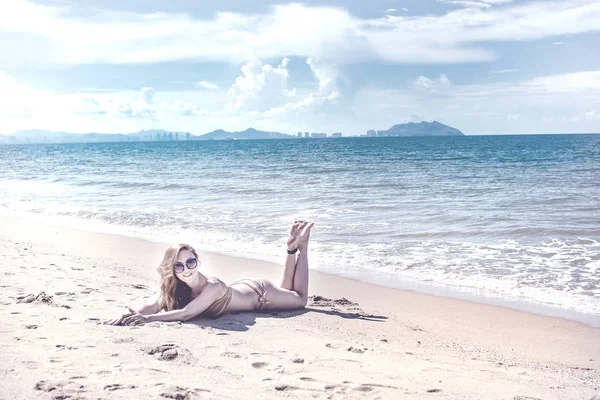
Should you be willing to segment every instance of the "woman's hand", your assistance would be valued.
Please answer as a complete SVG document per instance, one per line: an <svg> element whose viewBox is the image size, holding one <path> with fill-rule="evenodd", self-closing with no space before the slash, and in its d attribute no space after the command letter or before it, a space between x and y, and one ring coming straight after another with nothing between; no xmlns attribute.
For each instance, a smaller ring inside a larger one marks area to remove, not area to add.
<svg viewBox="0 0 600 400"><path fill-rule="evenodd" d="M149 317L141 314L133 309L129 308L129 312L130 312L129 316L124 317L122 321L123 326L124 325L143 325L151 321Z"/></svg>
<svg viewBox="0 0 600 400"><path fill-rule="evenodd" d="M124 319L131 316L135 314L135 313L130 312L125 314L124 314L119 318L106 321L105 324L109 325L113 325L115 326L120 325L124 325L123 320L124 322Z"/></svg>

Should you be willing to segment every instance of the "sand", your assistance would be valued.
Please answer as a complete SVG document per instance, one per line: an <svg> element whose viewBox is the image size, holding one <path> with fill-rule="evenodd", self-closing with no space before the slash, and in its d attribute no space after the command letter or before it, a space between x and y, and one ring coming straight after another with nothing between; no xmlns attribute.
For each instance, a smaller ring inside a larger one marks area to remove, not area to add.
<svg viewBox="0 0 600 400"><path fill-rule="evenodd" d="M167 245L114 235L86 232L0 216L0 344L1 399L101 399L105 398L142 399L312 398L453 399L569 399L600 400L600 330L576 322L531 314L501 307L381 287L311 271L310 302L305 310L274 313L244 313L213 320L196 319L183 323L152 323L141 327L105 326L101 321L118 316L155 295L158 283L156 268ZM282 251L282 265L201 252L202 270L228 282L241 277L266 277L279 284L286 254ZM311 237L319 235L316 227Z"/></svg>

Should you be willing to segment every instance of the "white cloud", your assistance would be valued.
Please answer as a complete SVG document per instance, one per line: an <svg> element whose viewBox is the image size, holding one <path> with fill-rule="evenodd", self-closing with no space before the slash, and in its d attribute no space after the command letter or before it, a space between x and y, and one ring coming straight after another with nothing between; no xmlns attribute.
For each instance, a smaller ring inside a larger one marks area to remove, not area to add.
<svg viewBox="0 0 600 400"><path fill-rule="evenodd" d="M554 45L562 45L563 43L564 42L556 41L551 43Z"/></svg>
<svg viewBox="0 0 600 400"><path fill-rule="evenodd" d="M262 112L286 103L295 97L295 91L288 89L288 76L287 65L290 59L284 58L279 66L274 67L269 64L263 65L261 61L257 59L252 60L242 67L242 75L236 78L235 82L228 91L228 101L225 108L230 112L243 111L255 111Z"/></svg>
<svg viewBox="0 0 600 400"><path fill-rule="evenodd" d="M106 114L108 111L106 107L100 103L98 99L91 95L81 94L79 97L79 101L77 101L73 108L73 112L77 114Z"/></svg>
<svg viewBox="0 0 600 400"><path fill-rule="evenodd" d="M487 8L491 7L491 5L487 3L477 1L461 0L448 0L446 1L444 0L439 2L450 4L467 7L472 7Z"/></svg>
<svg viewBox="0 0 600 400"><path fill-rule="evenodd" d="M149 87L143 87L140 92L140 94L143 99L145 103L149 105L155 102L155 91L153 88Z"/></svg>
<svg viewBox="0 0 600 400"><path fill-rule="evenodd" d="M299 95L296 89L288 89L289 74L287 67L289 60L285 57L279 66L274 67L269 64L264 64L258 59L253 60L242 67L242 75L238 77L228 92L228 99L225 109L229 112L253 113L254 117L277 118L284 118L289 115L318 110L325 105L335 104L342 96L339 86L339 74L335 65L321 58L313 58L309 57L306 61L317 81L317 87L304 95Z"/></svg>
<svg viewBox="0 0 600 400"><path fill-rule="evenodd" d="M297 114L320 110L323 111L322 106L336 105L343 96L339 87L339 81L340 77L336 67L331 63L326 60L319 58L308 58L306 61L318 82L316 90L312 91L307 95L299 99L295 95L291 101L270 109L263 115L270 117L283 118L291 113Z"/></svg>
<svg viewBox="0 0 600 400"><path fill-rule="evenodd" d="M456 5L465 7L484 8L489 8L495 5L505 4L512 3L512 0L481 0L477 1L473 0L438 0L438 2L443 3Z"/></svg>
<svg viewBox="0 0 600 400"><path fill-rule="evenodd" d="M584 71L574 73L554 75L539 77L533 79L527 82L531 87L550 92L570 92L588 90L600 90L600 71Z"/></svg>
<svg viewBox="0 0 600 400"><path fill-rule="evenodd" d="M156 105L155 107L156 100L154 88L145 87L140 90L139 97L134 101L121 104L118 109L119 114L127 117L136 118L154 118L156 115Z"/></svg>
<svg viewBox="0 0 600 400"><path fill-rule="evenodd" d="M512 114L507 116L507 119L510 120L517 120L520 116L520 114L518 113L514 114Z"/></svg>
<svg viewBox="0 0 600 400"><path fill-rule="evenodd" d="M205 81L201 81L197 83L197 86L205 89L216 90L214 89L219 89L219 86L213 83Z"/></svg>
<svg viewBox="0 0 600 400"><path fill-rule="evenodd" d="M172 105L168 106L168 109L176 114L184 116L201 116L208 115L208 111L200 110L196 105L182 102L181 100L176 100Z"/></svg>
<svg viewBox="0 0 600 400"><path fill-rule="evenodd" d="M394 8L389 8L385 10L384 9L384 13L388 14L389 13L394 13L398 10Z"/></svg>
<svg viewBox="0 0 600 400"><path fill-rule="evenodd" d="M600 113L593 110L591 110L585 113L585 118L591 120L600 120Z"/></svg>
<svg viewBox="0 0 600 400"><path fill-rule="evenodd" d="M511 73L519 71L516 69L500 69L502 70L498 70L492 71L492 73L497 74Z"/></svg>
<svg viewBox="0 0 600 400"><path fill-rule="evenodd" d="M338 63L360 60L376 60L398 63L460 63L492 60L496 55L484 45L490 41L525 41L570 34L600 31L600 3L594 0L516 3L510 4L506 1L478 1L473 3L503 6L486 8L478 7L458 8L443 15L399 16L386 14L378 18L359 18L340 8L328 7L310 7L296 3L275 6L260 14L218 13L211 19L197 19L188 14L114 12L95 9L92 16L78 17L65 6L45 6L20 0L0 3L0 33L7 33L3 39L4 50L0 55L0 64L16 66L25 61L17 56L26 44L31 56L26 61L49 64L111 63L143 63L179 60L213 60L243 62L252 59L271 59L287 56L310 57L325 57Z"/></svg>
<svg viewBox="0 0 600 400"><path fill-rule="evenodd" d="M420 76L416 79L411 82L411 86L416 89L420 90L435 91L442 91L451 88L452 84L446 74L442 74L438 77L433 79L428 78L424 76Z"/></svg>

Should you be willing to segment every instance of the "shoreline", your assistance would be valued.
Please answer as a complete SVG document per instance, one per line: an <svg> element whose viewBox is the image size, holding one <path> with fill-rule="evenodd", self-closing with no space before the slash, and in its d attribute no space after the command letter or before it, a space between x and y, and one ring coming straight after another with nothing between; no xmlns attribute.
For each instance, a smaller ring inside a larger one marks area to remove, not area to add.
<svg viewBox="0 0 600 400"><path fill-rule="evenodd" d="M441 283L429 283L409 277L393 277L393 281L389 281L390 275L374 271L366 272L333 274L327 271L311 268L311 273L322 274L327 277L334 277L375 286L375 288L383 288L431 296L499 307L540 316L563 319L583 324L590 327L600 328L600 314L587 313L557 306L549 305L522 297L495 293L491 291L486 293L482 290L477 288L457 287ZM0 222L7 224L14 223L18 221L26 221L30 223L66 229L78 230L86 233L108 235L137 240L146 241L157 245L168 246L169 244L158 239L125 234L121 232L96 230L101 228L105 225L95 221L87 225L85 220L74 219L70 222L77 223L74 227L60 221L45 220L46 217L42 216L43 221L39 222L33 220L35 216L27 214L16 216L0 214ZM241 253L237 254L230 254L210 249L205 250L197 246L198 251L208 254L234 258L247 262L265 263L277 268L280 264L264 258L255 258L250 254ZM282 264L286 257L282 256Z"/></svg>
<svg viewBox="0 0 600 400"><path fill-rule="evenodd" d="M439 292L431 285L418 281L413 283L421 289L410 289L411 283L407 283L407 289L399 288L371 282L367 282L350 277L331 274L310 268L311 279L309 287L311 295L317 292L325 292L330 296L354 297L369 305L380 306L391 297L414 298L412 302L424 301L442 304L446 303L470 309L494 310L517 316L521 314L546 320L558 320L595 329L600 333L600 323L595 320L591 322L572 318L575 313L582 319L596 316L592 314L577 313L569 310L540 305L541 313L537 313L530 310L505 306L492 302L476 301L484 296L474 296L472 300L467 293L455 292L457 296L463 295L467 298L460 298L443 294L444 288ZM58 234L74 237L85 235L96 239L100 238L107 244L114 241L131 243L133 247L142 247L155 254L150 275L157 279L155 268L162 259L163 251L171 244L132 236L92 231L26 220L0 215L0 226L20 225L18 229L20 233L39 231L44 229L54 231ZM262 274L278 285L283 270L284 254L280 263L226 254L213 251L205 251L197 249L203 260L208 260L209 266L205 272L226 281L236 281L246 268L255 275ZM554 312L559 313L563 312L569 315L552 315L545 312ZM379 293L381 298L377 296L364 295L360 293ZM519 306L536 306L533 304L520 304ZM242 268L231 264L246 265ZM218 271L214 265L219 265ZM141 276L147 279L151 278L147 276ZM21 240L28 240L25 236Z"/></svg>
<svg viewBox="0 0 600 400"><path fill-rule="evenodd" d="M559 318L547 317L495 306L383 287L311 270L309 293L312 297L306 309L272 313L251 312L227 315L215 320L196 319L183 323L159 323L130 327L101 325L101 321L114 318L156 294L158 286L157 268L167 244L110 234L94 233L0 216L0 317L4 318L0 338L5 345L0 371L7 378L0 390L0 398L26 398L52 396L67 398L234 398L250 390L260 398L280 398L283 390L291 398L423 398L500 399L533 398L556 399L594 399L600 392L600 341L600 329ZM229 282L242 277L264 277L278 284L282 276L284 256L282 265L199 251L202 272ZM23 302L27 295L39 296L35 301ZM201 373L182 374L190 367Z"/></svg>

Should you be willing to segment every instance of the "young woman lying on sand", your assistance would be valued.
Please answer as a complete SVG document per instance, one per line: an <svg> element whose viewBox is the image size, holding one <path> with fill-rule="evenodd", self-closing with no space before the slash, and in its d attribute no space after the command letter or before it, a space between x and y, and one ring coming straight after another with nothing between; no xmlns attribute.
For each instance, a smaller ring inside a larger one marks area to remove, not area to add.
<svg viewBox="0 0 600 400"><path fill-rule="evenodd" d="M314 224L302 220L294 222L287 242L288 254L285 265L282 283L279 287L264 279L243 279L227 285L217 278L203 275L197 268L201 263L196 252L191 246L184 244L167 249L158 270L162 280L160 292L156 300L135 310L129 308L129 313L107 323L113 325L139 325L154 321L186 321L199 315L211 318L217 318L227 313L257 310L287 310L303 308L307 304L308 292L308 268L307 249L311 229ZM299 251L297 259L295 253Z"/></svg>

